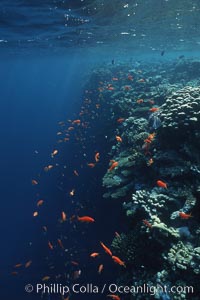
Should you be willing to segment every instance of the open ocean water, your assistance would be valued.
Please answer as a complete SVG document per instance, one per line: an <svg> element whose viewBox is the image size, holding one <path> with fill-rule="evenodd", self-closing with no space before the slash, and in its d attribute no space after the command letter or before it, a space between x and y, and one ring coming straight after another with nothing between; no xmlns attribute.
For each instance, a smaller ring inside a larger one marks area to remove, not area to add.
<svg viewBox="0 0 200 300"><path fill-rule="evenodd" d="M165 300L200 300L200 151L200 2L196 0L61 0L1 0L0 7L0 170L1 195L0 226L1 230L0 267L0 299L5 300L19 299L24 300L79 300L83 299L144 300L158 299Z"/></svg>

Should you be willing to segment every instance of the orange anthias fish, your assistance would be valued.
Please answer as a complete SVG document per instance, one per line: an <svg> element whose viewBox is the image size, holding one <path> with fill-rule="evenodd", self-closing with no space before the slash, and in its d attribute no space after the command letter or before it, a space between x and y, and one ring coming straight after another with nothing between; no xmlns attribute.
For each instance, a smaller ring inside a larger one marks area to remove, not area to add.
<svg viewBox="0 0 200 300"><path fill-rule="evenodd" d="M98 162L100 158L100 155L98 151L95 155L95 161Z"/></svg>
<svg viewBox="0 0 200 300"><path fill-rule="evenodd" d="M148 110L151 112L155 112L159 110L159 108L157 107L152 107L152 108Z"/></svg>
<svg viewBox="0 0 200 300"><path fill-rule="evenodd" d="M64 141L65 142L71 140L67 137L63 139Z"/></svg>
<svg viewBox="0 0 200 300"><path fill-rule="evenodd" d="M98 273L101 274L103 270L103 264L100 264L98 268Z"/></svg>
<svg viewBox="0 0 200 300"><path fill-rule="evenodd" d="M99 253L95 252L94 252L90 254L90 257L95 258L99 256Z"/></svg>
<svg viewBox="0 0 200 300"><path fill-rule="evenodd" d="M38 207L42 205L44 202L44 200L38 200L37 205Z"/></svg>
<svg viewBox="0 0 200 300"><path fill-rule="evenodd" d="M95 164L93 163L88 163L88 165L87 163L88 167L93 168L95 167Z"/></svg>
<svg viewBox="0 0 200 300"><path fill-rule="evenodd" d="M36 210L33 214L33 217L37 217L38 216L38 212Z"/></svg>
<svg viewBox="0 0 200 300"><path fill-rule="evenodd" d="M152 224L151 224L145 219L141 221L149 228L152 228Z"/></svg>
<svg viewBox="0 0 200 300"><path fill-rule="evenodd" d="M75 176L79 176L78 172L76 171L78 170L74 170L73 172Z"/></svg>
<svg viewBox="0 0 200 300"><path fill-rule="evenodd" d="M147 166L150 166L154 163L153 158L150 158L147 163Z"/></svg>
<svg viewBox="0 0 200 300"><path fill-rule="evenodd" d="M115 88L111 86L110 86L106 88L110 91L116 90L115 89Z"/></svg>
<svg viewBox="0 0 200 300"><path fill-rule="evenodd" d="M44 276L42 279L42 281L48 281L50 278L50 276Z"/></svg>
<svg viewBox="0 0 200 300"><path fill-rule="evenodd" d="M112 257L112 253L110 249L102 242L100 242L101 245L105 252L108 254Z"/></svg>
<svg viewBox="0 0 200 300"><path fill-rule="evenodd" d="M136 102L139 104L143 103L145 101L142 99L138 99Z"/></svg>
<svg viewBox="0 0 200 300"><path fill-rule="evenodd" d="M32 262L30 259L29 261L25 263L25 268L31 267L29 266L33 263Z"/></svg>
<svg viewBox="0 0 200 300"><path fill-rule="evenodd" d="M117 118L117 123L122 123L126 120L123 118L119 118L118 120Z"/></svg>
<svg viewBox="0 0 200 300"><path fill-rule="evenodd" d="M44 171L47 172L53 168L53 165L49 165L45 167L44 166Z"/></svg>
<svg viewBox="0 0 200 300"><path fill-rule="evenodd" d="M108 170L111 171L118 166L118 162L113 160L112 161L111 160L112 164Z"/></svg>
<svg viewBox="0 0 200 300"><path fill-rule="evenodd" d="M19 264L14 265L14 268L19 268L24 264L19 263Z"/></svg>
<svg viewBox="0 0 200 300"><path fill-rule="evenodd" d="M78 120L74 120L72 123L72 124L76 124L80 125L81 121L80 119L76 119Z"/></svg>
<svg viewBox="0 0 200 300"><path fill-rule="evenodd" d="M118 257L116 256L112 256L113 261L118 264L124 267L126 267L125 263Z"/></svg>
<svg viewBox="0 0 200 300"><path fill-rule="evenodd" d="M164 182L160 180L158 180L157 183L158 187L166 188L167 190L167 184Z"/></svg>
<svg viewBox="0 0 200 300"><path fill-rule="evenodd" d="M121 235L117 232L115 232L115 235L118 239L120 236Z"/></svg>
<svg viewBox="0 0 200 300"><path fill-rule="evenodd" d="M122 142L122 138L120 136L116 136L117 143L118 142L122 143L120 142Z"/></svg>
<svg viewBox="0 0 200 300"><path fill-rule="evenodd" d="M34 179L31 181L32 185L38 185L38 181L37 181Z"/></svg>
<svg viewBox="0 0 200 300"><path fill-rule="evenodd" d="M113 299L114 300L120 300L120 297L118 295L110 294L106 296L109 297Z"/></svg>
<svg viewBox="0 0 200 300"><path fill-rule="evenodd" d="M59 245L63 250L64 248L63 244L61 240L62 239L57 239L57 241Z"/></svg>
<svg viewBox="0 0 200 300"><path fill-rule="evenodd" d="M70 196L74 196L75 194L75 189L73 189L69 192Z"/></svg>
<svg viewBox="0 0 200 300"><path fill-rule="evenodd" d="M138 82L140 83L144 83L145 81L145 79L141 78L143 79L139 79Z"/></svg>
<svg viewBox="0 0 200 300"><path fill-rule="evenodd" d="M93 223L95 220L91 217L87 216L83 216L81 217L77 216L77 220L81 222L89 223Z"/></svg>
<svg viewBox="0 0 200 300"><path fill-rule="evenodd" d="M189 214L187 214L183 212L179 212L179 215L181 219L188 219L192 217L191 213Z"/></svg>
<svg viewBox="0 0 200 300"><path fill-rule="evenodd" d="M51 242L49 240L48 242L48 246L50 250L54 250L52 249L54 248Z"/></svg>
<svg viewBox="0 0 200 300"><path fill-rule="evenodd" d="M61 217L61 219L64 223L67 219L67 217L65 212L63 211L62 210Z"/></svg>
<svg viewBox="0 0 200 300"><path fill-rule="evenodd" d="M79 263L75 261L71 261L71 264L75 266L78 266L79 264Z"/></svg>
<svg viewBox="0 0 200 300"><path fill-rule="evenodd" d="M131 90L131 86L127 85L125 87L124 85L124 90L127 91Z"/></svg>
<svg viewBox="0 0 200 300"><path fill-rule="evenodd" d="M144 141L151 143L154 139L156 134L154 133L156 132L149 134L146 140Z"/></svg>
<svg viewBox="0 0 200 300"><path fill-rule="evenodd" d="M58 154L58 150L54 150L51 154L52 159L54 156Z"/></svg>
<svg viewBox="0 0 200 300"><path fill-rule="evenodd" d="M11 272L11 275L15 276L18 275L18 272L14 271L15 272Z"/></svg>

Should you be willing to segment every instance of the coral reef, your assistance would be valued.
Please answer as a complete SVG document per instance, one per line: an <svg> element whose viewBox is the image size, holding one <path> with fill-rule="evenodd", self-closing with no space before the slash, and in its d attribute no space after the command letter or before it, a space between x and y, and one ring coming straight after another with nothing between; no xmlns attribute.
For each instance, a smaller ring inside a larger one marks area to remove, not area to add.
<svg viewBox="0 0 200 300"><path fill-rule="evenodd" d="M160 117L162 121L162 128L173 128L173 130L184 129L182 128L189 129L197 129L199 125L200 117L200 87L191 87L189 86L175 92L169 97L167 98L165 103L160 107Z"/></svg>
<svg viewBox="0 0 200 300"><path fill-rule="evenodd" d="M166 256L163 254L164 259L168 261L168 262L171 266L173 271L176 271L177 269L184 270L190 269L196 274L200 274L200 247L198 247L194 248L192 244L188 242L184 243L180 240L177 244L173 244Z"/></svg>
<svg viewBox="0 0 200 300"><path fill-rule="evenodd" d="M165 285L169 287L178 285L183 286L190 285L194 287L195 292L189 295L184 290L172 294L158 290L154 296L145 295L145 299L188 299L197 300L200 292L199 286L200 272L200 231L199 227L200 187L200 103L199 71L194 66L199 66L200 62L184 59L174 62L168 62L161 64L140 64L130 68L124 64L120 72L112 66L111 77L118 77L116 81L104 84L103 96L105 101L110 103L111 118L116 126L114 135L120 136L122 140L120 143L111 138L110 160L118 162L118 166L111 171L108 169L103 178L103 186L107 189L103 197L110 198L119 198L123 200L123 208L127 217L127 223L131 225L129 230L113 240L112 246L115 252L124 259L128 267L119 278L119 282L125 279L134 284ZM133 294L133 299L144 299L144 295ZM157 185L158 180L166 184L166 188Z"/></svg>

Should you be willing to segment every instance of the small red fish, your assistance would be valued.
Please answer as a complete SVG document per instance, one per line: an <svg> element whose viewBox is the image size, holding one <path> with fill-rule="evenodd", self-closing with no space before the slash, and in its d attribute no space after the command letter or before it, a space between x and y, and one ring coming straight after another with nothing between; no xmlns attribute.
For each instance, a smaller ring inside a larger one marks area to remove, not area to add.
<svg viewBox="0 0 200 300"><path fill-rule="evenodd" d="M32 185L38 185L38 181L37 181L34 179L31 181Z"/></svg>
<svg viewBox="0 0 200 300"><path fill-rule="evenodd" d="M49 165L45 167L44 166L44 171L47 172L53 168L53 165Z"/></svg>
<svg viewBox="0 0 200 300"><path fill-rule="evenodd" d="M62 139L65 141L63 142L69 141L71 139L67 138Z"/></svg>
<svg viewBox="0 0 200 300"><path fill-rule="evenodd" d="M117 118L117 123L122 123L126 120L123 118L119 118L118 120Z"/></svg>
<svg viewBox="0 0 200 300"><path fill-rule="evenodd" d="M98 151L95 155L95 161L98 162L100 158L100 155Z"/></svg>
<svg viewBox="0 0 200 300"><path fill-rule="evenodd" d="M100 264L98 268L98 273L101 274L103 270L103 264Z"/></svg>
<svg viewBox="0 0 200 300"><path fill-rule="evenodd" d="M42 205L44 202L44 200L38 200L37 205L38 207Z"/></svg>
<svg viewBox="0 0 200 300"><path fill-rule="evenodd" d="M11 272L11 275L15 275L14 276L18 275L18 272L14 271L15 272Z"/></svg>
<svg viewBox="0 0 200 300"><path fill-rule="evenodd" d="M147 166L150 166L154 163L153 158L150 158L147 163Z"/></svg>
<svg viewBox="0 0 200 300"><path fill-rule="evenodd" d="M127 91L131 90L131 86L126 85L125 87L124 85L124 90Z"/></svg>
<svg viewBox="0 0 200 300"><path fill-rule="evenodd" d="M157 107L153 107L148 110L153 113L154 112L156 112L160 109Z"/></svg>
<svg viewBox="0 0 200 300"><path fill-rule="evenodd" d="M73 172L75 176L79 176L78 172L76 171L78 170L74 170Z"/></svg>
<svg viewBox="0 0 200 300"><path fill-rule="evenodd" d="M42 281L48 281L50 278L50 276L44 276L42 279Z"/></svg>
<svg viewBox="0 0 200 300"><path fill-rule="evenodd" d="M112 164L108 170L111 171L118 166L118 162L116 161L112 161Z"/></svg>
<svg viewBox="0 0 200 300"><path fill-rule="evenodd" d="M118 239L120 236L121 235L117 232L115 232L115 235Z"/></svg>
<svg viewBox="0 0 200 300"><path fill-rule="evenodd" d="M192 217L191 213L189 214L187 214L183 212L179 212L179 215L181 219L188 219Z"/></svg>
<svg viewBox="0 0 200 300"><path fill-rule="evenodd" d="M99 253L95 252L94 252L90 254L90 257L95 258L99 256Z"/></svg>
<svg viewBox="0 0 200 300"><path fill-rule="evenodd" d="M100 242L101 245L105 252L111 256L112 256L112 253L110 249L102 242Z"/></svg>
<svg viewBox="0 0 200 300"><path fill-rule="evenodd" d="M53 246L49 240L48 242L48 246L50 250L53 250L54 247Z"/></svg>
<svg viewBox="0 0 200 300"><path fill-rule="evenodd" d="M51 154L52 159L54 156L58 154L58 150L54 150Z"/></svg>
<svg viewBox="0 0 200 300"><path fill-rule="evenodd" d="M19 264L14 265L14 268L19 268L24 264L19 263Z"/></svg>
<svg viewBox="0 0 200 300"><path fill-rule="evenodd" d="M88 223L92 223L96 221L91 217L87 216L83 216L81 217L77 216L78 221Z"/></svg>
<svg viewBox="0 0 200 300"><path fill-rule="evenodd" d="M126 267L125 263L118 257L116 256L112 256L113 261L118 264L124 267Z"/></svg>
<svg viewBox="0 0 200 300"><path fill-rule="evenodd" d="M136 102L139 104L143 103L145 101L142 99L138 99Z"/></svg>
<svg viewBox="0 0 200 300"><path fill-rule="evenodd" d="M75 189L72 189L69 193L70 196L74 196L75 194Z"/></svg>
<svg viewBox="0 0 200 300"><path fill-rule="evenodd" d="M61 240L61 239L57 239L59 245L63 250L64 248L63 244Z"/></svg>
<svg viewBox="0 0 200 300"><path fill-rule="evenodd" d="M62 210L61 217L61 218L64 223L67 219L67 216L65 212L63 211Z"/></svg>
<svg viewBox="0 0 200 300"><path fill-rule="evenodd" d="M167 184L164 182L160 180L158 180L157 183L158 187L166 188L167 190Z"/></svg>
<svg viewBox="0 0 200 300"><path fill-rule="evenodd" d="M120 297L118 295L110 294L106 296L109 297L113 299L114 300L120 300Z"/></svg>
<svg viewBox="0 0 200 300"><path fill-rule="evenodd" d="M93 168L95 167L95 164L93 163L88 163L88 165L87 163L88 167Z"/></svg>
<svg viewBox="0 0 200 300"><path fill-rule="evenodd" d="M75 261L71 261L71 264L75 266L78 266L79 264L79 263Z"/></svg>
<svg viewBox="0 0 200 300"><path fill-rule="evenodd" d="M25 268L31 267L29 266L33 263L32 262L30 259L29 261L25 263Z"/></svg>
<svg viewBox="0 0 200 300"><path fill-rule="evenodd" d="M80 125L81 121L82 120L77 119L77 120L72 121L72 124L76 124Z"/></svg>
<svg viewBox="0 0 200 300"><path fill-rule="evenodd" d="M152 228L152 224L151 224L145 219L141 221L149 228Z"/></svg>
<svg viewBox="0 0 200 300"><path fill-rule="evenodd" d="M122 143L120 142L122 142L122 138L120 136L116 136L117 143L118 142Z"/></svg>
<svg viewBox="0 0 200 300"><path fill-rule="evenodd" d="M107 88L110 92L111 91L115 90L115 88L111 86Z"/></svg>

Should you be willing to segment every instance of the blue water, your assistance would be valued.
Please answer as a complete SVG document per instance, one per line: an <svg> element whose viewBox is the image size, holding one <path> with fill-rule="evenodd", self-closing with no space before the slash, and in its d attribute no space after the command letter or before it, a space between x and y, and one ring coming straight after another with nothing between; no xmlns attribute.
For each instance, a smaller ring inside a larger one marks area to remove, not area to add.
<svg viewBox="0 0 200 300"><path fill-rule="evenodd" d="M58 129L57 121L74 116L81 103L80 94L81 90L76 86L81 87L81 83L83 79L83 73L79 73L80 63L75 57L76 64L72 58L61 57L49 56L41 59L34 55L30 59L16 58L12 57L11 60L5 59L0 62L1 68L0 82L1 98L1 129L0 133L1 143L0 157L1 161L1 194L2 198L1 219L1 274L6 277L5 284L15 284L15 280L10 282L9 274L13 266L19 261L28 261L30 256L39 255L42 250L37 238L38 233L33 225L32 212L35 201L35 192L31 184L31 179L36 176L50 159L50 154L56 142L56 133ZM10 293L8 286L4 286L3 290L5 295ZM3 299L11 299L11 296L9 296ZM13 290L13 297L17 292ZM83 61L81 66L86 66ZM68 156L67 151L64 155Z"/></svg>

